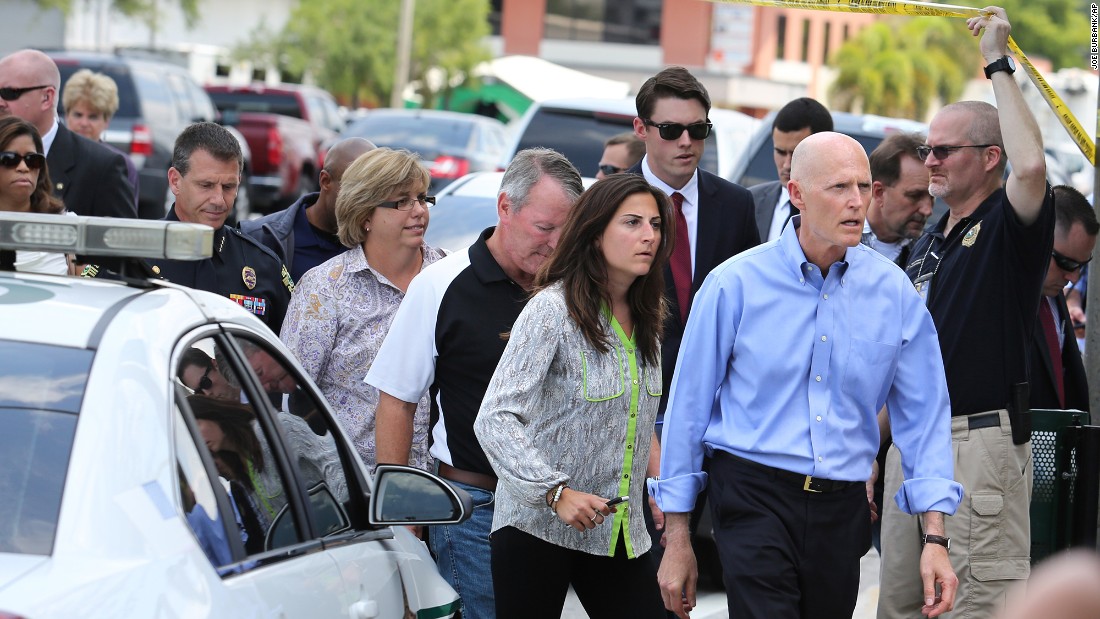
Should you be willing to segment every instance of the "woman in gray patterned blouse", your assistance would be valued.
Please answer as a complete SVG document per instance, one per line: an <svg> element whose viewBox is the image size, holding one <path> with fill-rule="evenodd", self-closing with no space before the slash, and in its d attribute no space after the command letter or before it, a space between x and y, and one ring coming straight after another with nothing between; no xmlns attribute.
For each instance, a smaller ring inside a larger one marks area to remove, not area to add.
<svg viewBox="0 0 1100 619"><path fill-rule="evenodd" d="M641 506L644 478L659 471L658 447L653 427L661 393L660 336L665 312L663 268L675 237L669 199L638 175L615 174L594 184L572 209L556 249L536 277L536 293L517 319L474 424L477 435L499 479L490 547L498 617L559 617L570 583L590 616L665 617ZM607 506L613 497L629 497L614 507Z"/></svg>
<svg viewBox="0 0 1100 619"><path fill-rule="evenodd" d="M422 269L445 255L441 250L426 245L423 240L434 198L425 195L431 178L418 156L405 150L379 148L361 155L344 172L335 208L340 241L351 249L306 272L295 287L280 336L322 391L345 430L350 434L363 461L371 470L375 465L375 411L378 401L378 391L361 380L374 359L410 283ZM419 402L414 418L414 433L409 465L431 471L427 437L429 417L428 399L426 395Z"/></svg>

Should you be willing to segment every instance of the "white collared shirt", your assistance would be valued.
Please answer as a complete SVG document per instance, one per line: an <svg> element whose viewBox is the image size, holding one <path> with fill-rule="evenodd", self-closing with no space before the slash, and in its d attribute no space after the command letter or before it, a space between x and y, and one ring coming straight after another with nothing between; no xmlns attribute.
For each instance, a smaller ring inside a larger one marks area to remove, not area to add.
<svg viewBox="0 0 1100 619"><path fill-rule="evenodd" d="M51 129L42 136L43 148L45 152L42 154L48 155L53 142L55 139L58 132L58 126L59 124L58 119L55 115Z"/></svg>
<svg viewBox="0 0 1100 619"><path fill-rule="evenodd" d="M698 216L698 169L696 169L691 178L682 188L673 188L656 176L648 165L648 154L642 158L641 169L644 177L649 184L663 191L671 197L672 193L677 192L683 196L682 209L687 225L689 242L691 249L692 271L694 275L696 260L696 255Z"/></svg>
<svg viewBox="0 0 1100 619"><path fill-rule="evenodd" d="M779 237L788 219L789 210L786 205L789 200L789 193L786 186L782 186L780 194L776 205L773 211L773 217L769 228L768 237L763 241L768 241L773 240Z"/></svg>

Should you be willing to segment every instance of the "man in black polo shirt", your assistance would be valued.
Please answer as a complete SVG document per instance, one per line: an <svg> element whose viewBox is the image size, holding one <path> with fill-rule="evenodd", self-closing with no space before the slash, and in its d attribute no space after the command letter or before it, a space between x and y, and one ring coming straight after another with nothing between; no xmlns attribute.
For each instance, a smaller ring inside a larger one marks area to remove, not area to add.
<svg viewBox="0 0 1100 619"><path fill-rule="evenodd" d="M975 35L984 28L980 44L998 108L977 101L947 105L932 120L926 144L917 151L930 173L929 192L947 203L951 210L913 246L906 271L927 303L939 333L951 403L955 478L967 489L963 502L946 527L950 557L959 582L953 617L987 617L996 613L1012 583L1027 578L1030 570L1029 502L1031 487L1031 447L1019 418L1010 420L1009 410L1021 399L1019 386L1028 382L1028 358L1044 277L1053 245L1054 212L1040 133L1013 77L1014 64L1005 54L1010 25L1003 9L992 6L992 14L968 19L968 26ZM920 552L921 534L917 520L887 502L882 527L883 563L878 618L914 617L928 597L909 565ZM897 450L892 448L887 460L886 495L896 492L902 478ZM1012 172L1002 184L1007 156ZM1012 420L1020 436L1013 440Z"/></svg>
<svg viewBox="0 0 1100 619"><path fill-rule="evenodd" d="M472 619L495 616L489 542L496 477L472 429L484 394L507 342L501 335L509 331L528 299L534 275L556 245L569 211L584 188L578 171L558 152L542 148L520 151L504 173L498 199L499 225L484 231L470 249L453 254L428 267L412 281L365 381L381 391L376 417L377 463L408 464L416 403L430 387L433 403L430 453L438 462L440 475L472 495L475 513L464 524L430 528L429 540L441 573L462 597L462 617Z"/></svg>

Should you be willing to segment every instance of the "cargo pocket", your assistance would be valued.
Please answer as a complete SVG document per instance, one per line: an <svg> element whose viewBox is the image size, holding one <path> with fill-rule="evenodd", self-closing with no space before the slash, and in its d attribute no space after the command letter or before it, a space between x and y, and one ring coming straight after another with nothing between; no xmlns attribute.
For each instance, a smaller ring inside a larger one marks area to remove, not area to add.
<svg viewBox="0 0 1100 619"><path fill-rule="evenodd" d="M1028 556L1013 555L1012 550L1006 547L1007 543L1005 527L1005 496L1000 494L974 494L971 499L972 508L970 534L969 563L972 575L976 580L984 582L989 581L1026 579L1030 572L1030 560Z"/></svg>

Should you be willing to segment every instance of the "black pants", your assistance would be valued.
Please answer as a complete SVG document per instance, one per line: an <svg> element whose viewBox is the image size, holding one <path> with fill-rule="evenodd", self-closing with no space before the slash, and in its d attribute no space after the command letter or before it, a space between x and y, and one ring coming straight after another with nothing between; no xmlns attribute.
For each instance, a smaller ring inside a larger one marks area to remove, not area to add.
<svg viewBox="0 0 1100 619"><path fill-rule="evenodd" d="M857 483L836 492L818 493L808 492L767 472L725 455L712 459L709 485L717 542L723 569L730 617L741 619L759 618L848 619L852 616L858 595L861 549L866 548L870 537L870 520L864 484Z"/></svg>
<svg viewBox="0 0 1100 619"><path fill-rule="evenodd" d="M497 619L530 618L560 619L570 583L589 617L619 617L663 619L665 613L652 562L647 553L634 559L627 559L624 540L620 537L614 557L594 555L561 547L547 542L512 527L505 527L493 533L490 539Z"/></svg>

